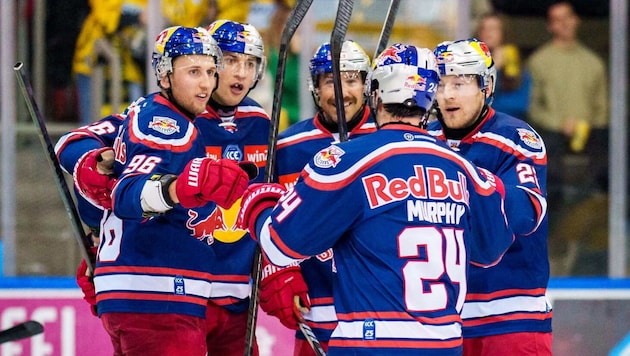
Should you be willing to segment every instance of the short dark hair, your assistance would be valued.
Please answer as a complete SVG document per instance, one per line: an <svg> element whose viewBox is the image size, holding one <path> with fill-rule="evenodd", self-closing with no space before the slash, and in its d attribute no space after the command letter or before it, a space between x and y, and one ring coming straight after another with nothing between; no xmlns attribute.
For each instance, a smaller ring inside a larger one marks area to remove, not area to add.
<svg viewBox="0 0 630 356"><path fill-rule="evenodd" d="M423 108L415 105L413 106L408 106L404 104L394 103L396 104L384 104L384 109L389 113L394 116L399 117L404 117L423 116L427 111Z"/></svg>

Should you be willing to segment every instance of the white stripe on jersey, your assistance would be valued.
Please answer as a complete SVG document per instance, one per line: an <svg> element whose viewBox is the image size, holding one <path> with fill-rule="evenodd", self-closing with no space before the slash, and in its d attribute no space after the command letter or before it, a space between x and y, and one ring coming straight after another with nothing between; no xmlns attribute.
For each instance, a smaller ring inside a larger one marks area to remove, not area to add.
<svg viewBox="0 0 630 356"><path fill-rule="evenodd" d="M461 323L454 323L443 325L428 325L415 321L392 321L374 320L375 339L382 338L405 339L425 339L436 340L456 339L461 337ZM333 332L331 338L340 338L363 339L364 325L364 321L345 322L347 321L340 321Z"/></svg>
<svg viewBox="0 0 630 356"><path fill-rule="evenodd" d="M322 131L318 129L314 129L312 130L298 133L278 140L277 144L279 145L284 144L289 142L298 141L304 138L306 138L323 134L323 131Z"/></svg>
<svg viewBox="0 0 630 356"><path fill-rule="evenodd" d="M546 150L543 144L542 151L538 152L533 152L520 145L519 145L512 140L506 137L490 132L479 132L472 136L473 140L477 140L480 138L485 138L489 140L498 142L513 149L515 151L519 152L524 156L536 160L540 160L546 158Z"/></svg>
<svg viewBox="0 0 630 356"><path fill-rule="evenodd" d="M155 143L159 145L171 145L176 147L183 146L189 144L191 140L191 136L193 135L194 125L190 124L191 123L187 124L186 132L184 136L178 139L156 137L156 136L150 134L146 134L140 130L137 115L132 115L133 124L129 126L133 127L132 128L132 135L139 139L144 140Z"/></svg>
<svg viewBox="0 0 630 356"><path fill-rule="evenodd" d="M446 156L453 161L459 162L461 166L465 168L470 177L474 180L475 184L485 190L494 189L491 183L487 179L479 177L479 173L474 165L457 153L446 147L439 146L432 142L420 141L405 141L401 142L393 142L380 147L366 155L346 170L333 175L322 175L315 172L309 164L303 169L308 173L309 177L315 181L323 183L332 183L342 181L347 179L355 174L365 166L370 164L370 162L380 155L385 154L389 151L397 149L405 149L409 148L414 149L427 149L433 151L442 156Z"/></svg>
<svg viewBox="0 0 630 356"><path fill-rule="evenodd" d="M213 282L212 287L211 296L212 298L233 297L239 299L245 299L250 296L251 286L247 283L231 283L217 282Z"/></svg>
<svg viewBox="0 0 630 356"><path fill-rule="evenodd" d="M113 274L107 275L95 276L94 280L95 284L96 293L119 291L154 292L174 293L174 276L157 276L129 274ZM210 282L201 280L191 279L184 278L184 286L186 295L194 295L207 298L212 294L212 286Z"/></svg>
<svg viewBox="0 0 630 356"><path fill-rule="evenodd" d="M269 231L269 226L272 222L271 217L268 217L265 221L261 230L258 237L262 249L267 256L271 263L277 266L283 267L291 265L292 263L301 262L302 260L293 259L287 256L280 250L276 246L271 240L271 237Z"/></svg>
<svg viewBox="0 0 630 356"><path fill-rule="evenodd" d="M261 107L256 106L252 105L244 105L242 106L238 106L238 112L241 113L258 113L262 116L263 116L267 117L268 115L266 111Z"/></svg>
<svg viewBox="0 0 630 356"><path fill-rule="evenodd" d="M547 312L550 308L546 296L518 296L499 299L486 302L465 302L461 315L462 319L469 319L518 312Z"/></svg>
<svg viewBox="0 0 630 356"><path fill-rule="evenodd" d="M327 305L323 306L311 306L311 308L308 312L304 314L304 318L308 321L310 321L322 323L327 322L336 322L337 320L335 309L333 305Z"/></svg>

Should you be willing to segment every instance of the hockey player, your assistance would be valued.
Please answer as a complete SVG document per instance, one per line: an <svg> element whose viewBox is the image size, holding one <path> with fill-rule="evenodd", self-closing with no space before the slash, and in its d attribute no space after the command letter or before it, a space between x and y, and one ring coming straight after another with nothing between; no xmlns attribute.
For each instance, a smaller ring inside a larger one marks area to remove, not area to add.
<svg viewBox="0 0 630 356"><path fill-rule="evenodd" d="M205 110L207 101L217 85L217 69L221 64L221 51L206 30L176 26L165 29L157 36L153 57L153 66L161 91L138 100L130 109L114 143L115 154L114 173L118 178L112 194L112 210L101 224L101 243L94 277L98 312L105 328L112 340L116 355L203 355L207 354L205 316L215 274L216 253L207 243L208 235L192 235L186 222L192 215L211 219L217 205L229 207L239 198L248 183L247 175L233 160L205 158L205 144L192 120Z"/></svg>
<svg viewBox="0 0 630 356"><path fill-rule="evenodd" d="M249 93L263 76L266 61L262 38L253 25L225 20L217 20L208 27L209 32L217 42L223 53L223 68L219 77L219 86L210 99L207 111L194 121L206 141L206 153L211 157L255 162L260 172L254 182L262 182L265 174L264 169L266 163L270 124L269 117L260 104L248 97ZM223 282L214 284L206 315L208 327L207 343L209 355L233 356L242 356L245 350L251 275L256 245L248 235L246 230L236 228L235 224L240 202L230 207L217 209L221 219L217 223L218 228L214 230L212 246L217 256L217 273L222 275ZM254 355L258 354L257 346L254 344Z"/></svg>
<svg viewBox="0 0 630 356"><path fill-rule="evenodd" d="M335 271L334 302L338 323L329 341L329 355L461 355L462 344L459 314L466 294L466 272L470 263L486 266L495 264L514 239L503 213L503 183L489 172L480 170L427 133L423 127L440 81L433 51L396 43L384 51L375 61L373 72L368 77L370 104L376 114L377 132L350 141L332 145L316 154L303 170L296 185L288 191L279 184L252 184L244 194L239 220L258 240L267 259L276 265L286 266L319 254L333 247Z"/></svg>
<svg viewBox="0 0 630 356"><path fill-rule="evenodd" d="M479 166L489 170L501 178L505 185L519 186L507 194L506 209L512 229L518 237L497 266L487 269L471 266L468 281L468 292L462 313L465 356L523 355L551 355L551 335L552 311L545 295L549 276L549 267L547 246L546 189L546 152L542 138L525 122L492 109L491 103L496 81L496 73L490 51L485 43L473 38L439 44L435 50L442 78L437 90L438 119L429 125L430 133L447 142L449 146Z"/></svg>
<svg viewBox="0 0 630 356"><path fill-rule="evenodd" d="M250 160L262 169L254 181L262 181L266 159L266 150L269 132L269 118L259 104L247 97L250 90L254 87L264 71L265 60L262 39L253 26L219 19L209 27L212 36L217 42L223 53L223 68L219 77L219 89L214 91L205 112L197 116L194 123L204 141L206 155L215 159L226 158L237 161ZM250 291L249 282L255 245L244 230L234 228L239 203L229 207L217 207L210 218L191 215L184 221L193 236L206 235L217 256L216 277L221 279L213 284L211 299L207 311L207 347L210 355L240 355L244 353L248 298ZM90 189L100 195L107 190L108 182L116 178L91 175L99 166L77 165L79 169L73 170L73 164L81 155L70 152L84 153L76 142L89 142L88 148L108 152L106 147L112 145L120 120L115 120L119 115L113 115L87 127L75 130L65 135L57 146L59 155L69 172L74 172L75 182L79 181L84 186L91 184L96 186ZM83 277L77 281L84 287L84 293L89 294L90 283L82 272L78 274ZM105 165L102 159L91 158L91 162L100 166ZM80 177L93 178L93 182L86 182ZM100 152L92 151L93 157ZM87 169L88 174L79 174ZM255 345L254 354L258 352Z"/></svg>
<svg viewBox="0 0 630 356"><path fill-rule="evenodd" d="M325 350L336 321L332 299L332 282L333 276L332 257L332 249L305 261L299 265L279 270L267 268L263 270L261 285L260 303L263 310L279 318L284 325L297 330L297 322L293 312L294 294L299 295L303 306L310 304L310 311L303 315ZM279 134L276 155L276 178L288 189L295 183L303 167L319 150L324 149L333 143L339 142L337 116L332 75L332 57L329 43L323 43L315 52L309 63L309 87L318 111L313 118L300 121ZM376 131L373 118L366 99L364 82L370 69L370 59L359 44L351 40L347 40L343 43L340 58L340 65L345 106L345 117L348 128L348 140ZM294 355L313 355L313 351L301 332L297 332L294 349ZM308 288L308 299L305 293Z"/></svg>

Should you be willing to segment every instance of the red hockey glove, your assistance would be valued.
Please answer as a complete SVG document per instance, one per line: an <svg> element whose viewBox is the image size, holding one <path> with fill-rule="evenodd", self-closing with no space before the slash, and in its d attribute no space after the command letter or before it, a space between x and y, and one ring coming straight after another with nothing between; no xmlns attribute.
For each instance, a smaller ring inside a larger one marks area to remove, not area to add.
<svg viewBox="0 0 630 356"><path fill-rule="evenodd" d="M86 261L83 258L77 269L76 278L77 284L81 289L84 295L84 299L90 306L90 310L93 315L97 317L96 300L96 295L95 288L92 276L89 274Z"/></svg>
<svg viewBox="0 0 630 356"><path fill-rule="evenodd" d="M185 208L191 208L203 206L209 202L214 202L221 207L225 208L229 208L241 197L247 186L249 181L247 173L234 161L229 159L195 158L188 163L176 181L176 194L180 204Z"/></svg>
<svg viewBox="0 0 630 356"><path fill-rule="evenodd" d="M262 275L259 299L261 308L268 314L279 319L282 324L288 328L298 330L298 317L295 312L295 297L299 297L300 305L306 309L310 309L310 301L308 295L308 288L302 276L300 266L290 266L285 268L281 268L265 262Z"/></svg>
<svg viewBox="0 0 630 356"><path fill-rule="evenodd" d="M242 229L247 229L252 237L257 240L255 228L256 219L257 219L261 212L268 208L275 206L277 202L286 191L283 185L275 183L256 183L249 186L243 195L241 206L236 223L236 227Z"/></svg>
<svg viewBox="0 0 630 356"><path fill-rule="evenodd" d="M80 192L105 209L111 209L112 205L111 200L111 193L117 179L113 177L113 150L108 147L97 149L89 151L80 158L75 166L73 178L75 185Z"/></svg>

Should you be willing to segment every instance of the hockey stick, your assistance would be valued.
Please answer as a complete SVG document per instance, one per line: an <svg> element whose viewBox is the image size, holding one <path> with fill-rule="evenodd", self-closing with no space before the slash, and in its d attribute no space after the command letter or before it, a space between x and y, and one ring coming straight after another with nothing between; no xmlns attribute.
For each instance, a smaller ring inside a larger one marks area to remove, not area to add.
<svg viewBox="0 0 630 356"><path fill-rule="evenodd" d="M340 55L345 37L350 21L352 13L354 0L339 0L336 17L331 36L330 42L331 46L332 64L334 91L340 142L347 141L347 125L345 117L343 94L340 71Z"/></svg>
<svg viewBox="0 0 630 356"><path fill-rule="evenodd" d="M5 330L0 331L0 344L34 336L43 332L44 330L42 324L34 320L30 320L17 325Z"/></svg>
<svg viewBox="0 0 630 356"><path fill-rule="evenodd" d="M300 330L305 337L307 341L312 348L316 356L325 356L326 354L324 350L316 336L313 331L310 327L306 322L303 315L302 310L303 309L300 304L300 298L296 295L294 298L294 313L298 320L298 325Z"/></svg>
<svg viewBox="0 0 630 356"><path fill-rule="evenodd" d="M400 0L391 0L386 17L379 39L373 58L374 59L385 49L389 40L395 19L399 8Z"/></svg>
<svg viewBox="0 0 630 356"><path fill-rule="evenodd" d="M95 257L90 251L93 244L89 237L85 232L68 186L59 162L58 162L51 139L46 128L45 122L35 101L31 84L26 77L23 62L17 62L13 68L16 74L19 84L29 112L32 119L39 130L39 135L41 143L48 154L48 160L55 172L56 183L61 195L66 210L70 219L76 239L79 242L81 255L86 261L90 273L93 273Z"/></svg>
<svg viewBox="0 0 630 356"><path fill-rule="evenodd" d="M270 130L267 151L267 159L265 169L265 182L270 184L273 180L273 173L275 166L275 158L277 138L279 131L279 125L281 109L282 93L282 89L284 82L286 64L290 42L309 9L313 0L299 0L289 15L281 35L272 106L270 122ZM250 356L253 352L256 324L258 309L258 299L262 270L262 254L259 249L254 256L252 274L252 288L250 294L246 335L245 356Z"/></svg>

